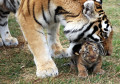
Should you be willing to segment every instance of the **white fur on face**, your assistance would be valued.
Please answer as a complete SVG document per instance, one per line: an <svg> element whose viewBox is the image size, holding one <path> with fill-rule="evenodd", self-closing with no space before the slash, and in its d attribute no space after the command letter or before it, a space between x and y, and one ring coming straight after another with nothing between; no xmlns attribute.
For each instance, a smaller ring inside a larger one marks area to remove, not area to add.
<svg viewBox="0 0 120 84"><path fill-rule="evenodd" d="M72 41L78 38L78 34L79 35L84 32L90 24L91 23L86 24L83 22L84 23L81 22L79 23L69 23L65 26L64 31L71 31L69 33L65 33L65 37L66 36L68 40ZM85 35L88 35L86 32L85 33ZM83 35L82 37L84 37Z"/></svg>
<svg viewBox="0 0 120 84"><path fill-rule="evenodd" d="M107 24L105 24L105 21L102 21L102 28L106 28L107 26Z"/></svg>
<svg viewBox="0 0 120 84"><path fill-rule="evenodd" d="M106 25L105 21L102 21L102 30L107 33L107 37L109 37L110 33L112 30L112 29L110 25L107 27L107 23ZM107 31L103 30L105 29L109 30Z"/></svg>
<svg viewBox="0 0 120 84"><path fill-rule="evenodd" d="M96 0L97 2L101 2L101 0Z"/></svg>
<svg viewBox="0 0 120 84"><path fill-rule="evenodd" d="M86 37L93 32L94 29L92 28L84 34L84 37Z"/></svg>
<svg viewBox="0 0 120 84"><path fill-rule="evenodd" d="M94 34L92 35L96 40L97 38L100 42L100 37L98 35Z"/></svg>

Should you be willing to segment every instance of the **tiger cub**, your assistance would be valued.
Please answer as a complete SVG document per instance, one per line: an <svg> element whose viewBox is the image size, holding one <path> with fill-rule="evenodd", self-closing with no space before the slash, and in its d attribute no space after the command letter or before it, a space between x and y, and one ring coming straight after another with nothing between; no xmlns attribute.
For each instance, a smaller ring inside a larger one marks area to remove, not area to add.
<svg viewBox="0 0 120 84"><path fill-rule="evenodd" d="M71 68L75 67L76 64L78 71L78 76L84 78L86 78L88 75L88 71L91 71L96 74L104 74L104 70L101 69L102 63L102 58L100 54L102 52L100 52L98 44L97 44L93 42L85 42L81 47L80 51L79 52L75 52L75 57L74 55L71 59L72 65L71 63Z"/></svg>
<svg viewBox="0 0 120 84"><path fill-rule="evenodd" d="M16 13L17 9L18 11L19 5L20 0L0 0L0 36L1 34L0 42L0 46L4 46L2 45L9 46L17 46L18 44L18 40L15 38L11 36L10 31L8 25L8 20L10 12Z"/></svg>

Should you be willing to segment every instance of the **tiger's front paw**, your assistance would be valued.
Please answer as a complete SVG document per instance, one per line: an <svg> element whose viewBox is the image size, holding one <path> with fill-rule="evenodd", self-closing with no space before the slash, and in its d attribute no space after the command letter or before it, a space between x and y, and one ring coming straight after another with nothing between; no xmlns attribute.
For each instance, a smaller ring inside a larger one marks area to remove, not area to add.
<svg viewBox="0 0 120 84"><path fill-rule="evenodd" d="M3 42L1 38L0 39L0 46L3 46Z"/></svg>
<svg viewBox="0 0 120 84"><path fill-rule="evenodd" d="M48 62L39 67L37 67L37 72L36 73L37 77L42 78L50 77L54 77L58 75L58 70L55 64L51 62Z"/></svg>
<svg viewBox="0 0 120 84"><path fill-rule="evenodd" d="M6 47L7 46L17 46L18 44L18 40L17 39L13 37L8 37L10 38L7 38L4 40L3 41Z"/></svg>

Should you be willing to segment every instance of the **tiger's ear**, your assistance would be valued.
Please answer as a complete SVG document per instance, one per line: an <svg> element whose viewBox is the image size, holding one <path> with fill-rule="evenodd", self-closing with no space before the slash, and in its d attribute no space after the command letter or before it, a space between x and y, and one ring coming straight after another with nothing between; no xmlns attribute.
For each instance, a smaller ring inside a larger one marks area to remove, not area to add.
<svg viewBox="0 0 120 84"><path fill-rule="evenodd" d="M95 17L95 10L94 5L94 1L90 0L89 0L84 3L83 14L89 19L91 19Z"/></svg>
<svg viewBox="0 0 120 84"><path fill-rule="evenodd" d="M102 0L93 0L100 3L101 4L102 4Z"/></svg>

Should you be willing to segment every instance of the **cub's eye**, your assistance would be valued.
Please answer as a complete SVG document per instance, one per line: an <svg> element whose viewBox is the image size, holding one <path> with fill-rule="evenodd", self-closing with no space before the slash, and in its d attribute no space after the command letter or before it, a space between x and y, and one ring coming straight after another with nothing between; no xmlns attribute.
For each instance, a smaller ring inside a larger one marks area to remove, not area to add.
<svg viewBox="0 0 120 84"><path fill-rule="evenodd" d="M97 50L98 49L94 46L93 45L93 50Z"/></svg>
<svg viewBox="0 0 120 84"><path fill-rule="evenodd" d="M87 51L85 51L84 54L89 54L89 52Z"/></svg>

